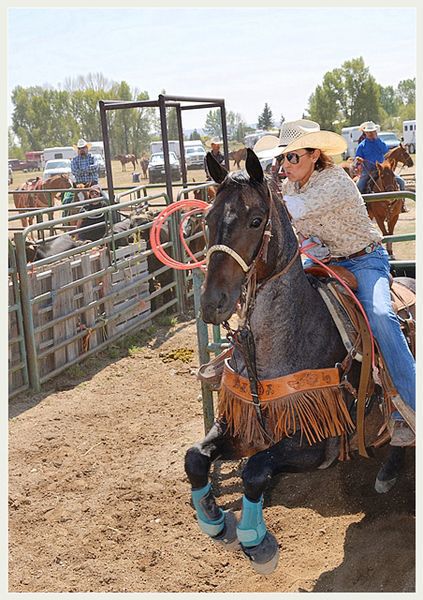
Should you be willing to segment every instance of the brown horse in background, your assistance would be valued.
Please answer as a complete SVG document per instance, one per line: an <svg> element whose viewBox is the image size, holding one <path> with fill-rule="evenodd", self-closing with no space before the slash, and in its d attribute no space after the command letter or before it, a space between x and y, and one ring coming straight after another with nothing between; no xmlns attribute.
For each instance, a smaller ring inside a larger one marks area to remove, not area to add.
<svg viewBox="0 0 423 600"><path fill-rule="evenodd" d="M141 157L139 160L139 164L140 164L142 170L143 178L146 179L148 175L148 171L149 159L145 157Z"/></svg>
<svg viewBox="0 0 423 600"><path fill-rule="evenodd" d="M385 160L390 160L392 164L392 168L395 172L398 162L399 162L408 167L412 167L414 163L410 155L401 143L398 147L394 148L387 152L384 156Z"/></svg>
<svg viewBox="0 0 423 600"><path fill-rule="evenodd" d="M126 164L128 163L132 163L134 171L138 162L136 156L133 154L129 154L123 155L119 154L114 157L114 160L119 160L121 163L122 168L122 172L127 170L126 169Z"/></svg>
<svg viewBox="0 0 423 600"><path fill-rule="evenodd" d="M395 226L398 220L402 207L402 198L383 201L370 202L366 204L367 210L370 217L375 219L383 235L393 235ZM399 188L392 166L393 164L390 160L386 160L382 163L376 163L377 171L377 176L370 181L370 188L372 193L388 192L397 191ZM392 242L387 242L387 250L391 258L395 258L392 249Z"/></svg>
<svg viewBox="0 0 423 600"><path fill-rule="evenodd" d="M242 161L246 161L247 151L246 147L241 148L235 151L229 152L228 156L229 160L233 160L234 161L234 165L235 167L236 165L239 170L241 168L240 163Z"/></svg>
<svg viewBox="0 0 423 600"><path fill-rule="evenodd" d="M23 209L23 213L28 209L44 208L50 205L51 194L46 194L42 191L55 190L63 190L73 187L70 180L65 174L61 174L50 177L44 183L40 177L33 179L29 179L16 190L23 192L13 195L15 207L18 209ZM33 223L33 217L22 217L21 221L24 228ZM58 192L53 196L52 205L58 204Z"/></svg>

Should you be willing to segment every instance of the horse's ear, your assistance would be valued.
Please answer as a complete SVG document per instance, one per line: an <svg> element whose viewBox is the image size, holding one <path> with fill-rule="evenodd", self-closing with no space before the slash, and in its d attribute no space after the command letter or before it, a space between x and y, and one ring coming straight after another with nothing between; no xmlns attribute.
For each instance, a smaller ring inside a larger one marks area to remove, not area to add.
<svg viewBox="0 0 423 600"><path fill-rule="evenodd" d="M219 164L213 156L211 152L208 152L206 156L207 166L210 174L213 179L216 183L222 183L226 177L228 173L226 169Z"/></svg>
<svg viewBox="0 0 423 600"><path fill-rule="evenodd" d="M381 162L380 164L377 160L376 163L375 163L378 170L379 172L381 167Z"/></svg>
<svg viewBox="0 0 423 600"><path fill-rule="evenodd" d="M390 166L391 170L394 170L395 166L395 160L391 158L388 158L387 160Z"/></svg>
<svg viewBox="0 0 423 600"><path fill-rule="evenodd" d="M247 147L247 153L245 165L246 166L246 170L251 180L256 181L260 183L263 182L264 176L262 167L259 160L254 151Z"/></svg>

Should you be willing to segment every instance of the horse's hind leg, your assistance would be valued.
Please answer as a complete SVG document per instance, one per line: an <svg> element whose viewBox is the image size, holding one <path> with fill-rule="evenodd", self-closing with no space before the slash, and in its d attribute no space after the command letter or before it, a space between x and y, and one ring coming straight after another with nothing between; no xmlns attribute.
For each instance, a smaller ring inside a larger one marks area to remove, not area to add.
<svg viewBox="0 0 423 600"><path fill-rule="evenodd" d="M231 550L240 548L236 533L236 519L233 513L229 511L224 511L218 507L213 494L209 480L209 472L212 461L218 456L225 442L224 437L224 426L216 421L202 442L196 444L187 451L185 458L185 470L192 487L191 498L196 511L197 519L200 529L215 541L220 543Z"/></svg>
<svg viewBox="0 0 423 600"><path fill-rule="evenodd" d="M244 486L244 493L242 505L242 515L237 530L237 535L244 553L250 561L253 567L258 573L266 575L274 571L277 565L279 556L279 548L276 539L267 529L262 515L263 493L270 479L275 475L284 471L302 471L316 468L321 465L325 458L325 442L306 447L299 447L298 436L283 440L269 449L258 453L250 458L245 467L242 475Z"/></svg>
<svg viewBox="0 0 423 600"><path fill-rule="evenodd" d="M390 446L390 450L388 460L381 467L377 475L375 483L375 490L379 493L387 493L395 484L404 464L405 454L405 447L395 446Z"/></svg>

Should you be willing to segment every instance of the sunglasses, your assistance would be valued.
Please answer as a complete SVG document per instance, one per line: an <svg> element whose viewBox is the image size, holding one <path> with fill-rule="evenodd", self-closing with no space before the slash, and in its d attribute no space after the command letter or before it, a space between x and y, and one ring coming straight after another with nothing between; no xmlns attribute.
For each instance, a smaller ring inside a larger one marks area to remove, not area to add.
<svg viewBox="0 0 423 600"><path fill-rule="evenodd" d="M294 152L289 152L285 155L282 155L281 158L280 162L281 166L284 162L286 157L289 163L294 164L298 164L300 160L300 158L310 153L306 152L303 154L298 154Z"/></svg>

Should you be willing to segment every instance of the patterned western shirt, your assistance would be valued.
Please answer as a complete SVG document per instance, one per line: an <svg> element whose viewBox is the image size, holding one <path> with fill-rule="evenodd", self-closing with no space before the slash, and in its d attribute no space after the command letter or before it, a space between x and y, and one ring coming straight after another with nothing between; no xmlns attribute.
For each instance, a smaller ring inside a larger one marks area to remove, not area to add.
<svg viewBox="0 0 423 600"><path fill-rule="evenodd" d="M88 153L87 155L78 155L72 159L71 164L71 170L76 180L76 184L81 183L88 184L86 183L97 184L98 182L98 177L99 167L94 156Z"/></svg>
<svg viewBox="0 0 423 600"><path fill-rule="evenodd" d="M360 251L372 242L378 242L382 239L382 235L369 218L365 204L362 197L353 181L344 170L337 166L333 166L320 171L314 171L307 183L300 188L298 182L291 182L287 179L282 183L283 196L292 218L293 224L298 233L307 238L314 236L318 238L327 246L334 257L347 256Z"/></svg>

